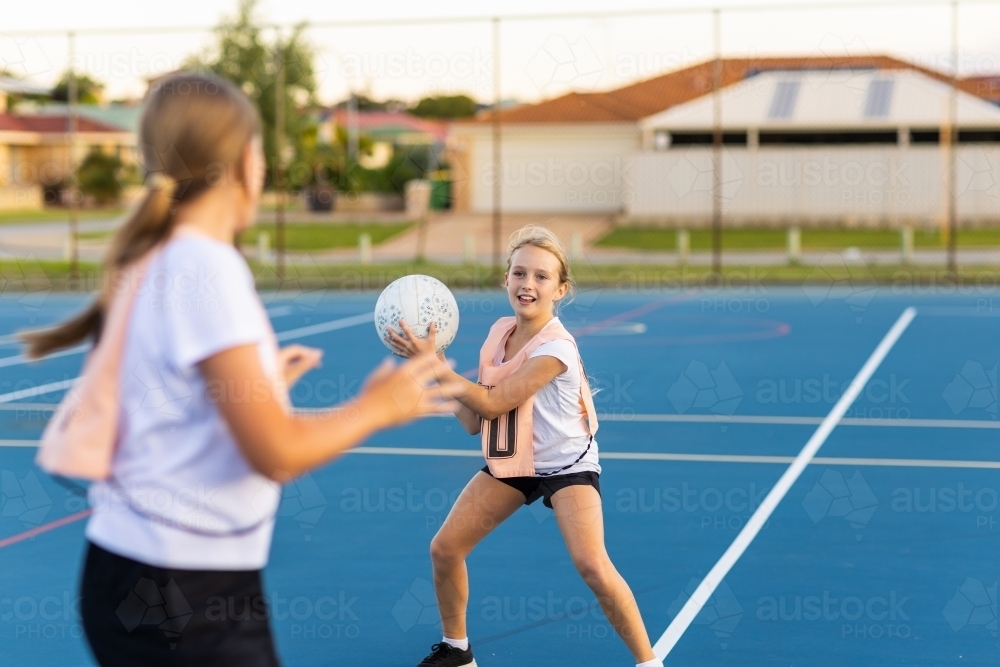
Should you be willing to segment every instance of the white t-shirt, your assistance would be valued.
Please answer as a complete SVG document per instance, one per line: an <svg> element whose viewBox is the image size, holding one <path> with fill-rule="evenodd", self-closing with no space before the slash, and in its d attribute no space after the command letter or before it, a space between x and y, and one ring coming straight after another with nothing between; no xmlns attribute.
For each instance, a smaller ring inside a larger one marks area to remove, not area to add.
<svg viewBox="0 0 1000 667"><path fill-rule="evenodd" d="M150 266L133 306L122 360L119 441L112 467L112 481L92 484L89 495L94 512L85 533L92 542L112 552L155 566L184 569L257 570L267 564L276 511L280 500L280 486L252 470L216 406L196 364L217 353L241 345L257 343L264 372L274 377L277 369L277 342L245 261L231 245L191 232L174 237ZM226 387L228 400L252 400L254 388Z"/></svg>
<svg viewBox="0 0 1000 667"><path fill-rule="evenodd" d="M550 472L572 465L556 474L560 475L587 471L600 472L597 440L593 440L585 456L578 462L573 464L587 448L590 438L586 417L580 404L581 376L579 354L575 344L568 340L556 340L542 344L529 357L552 356L566 365L567 370L542 387L534 396L532 418L534 466L537 474ZM502 344L494 363L502 362L504 354Z"/></svg>

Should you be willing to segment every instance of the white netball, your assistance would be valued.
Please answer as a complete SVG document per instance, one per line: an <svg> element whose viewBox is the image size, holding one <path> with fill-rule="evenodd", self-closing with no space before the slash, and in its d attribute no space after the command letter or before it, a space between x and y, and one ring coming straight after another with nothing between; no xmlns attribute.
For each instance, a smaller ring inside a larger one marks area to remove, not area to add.
<svg viewBox="0 0 1000 667"><path fill-rule="evenodd" d="M409 275L394 281L383 290L376 303L374 321L379 338L389 347L386 341L387 329L391 328L401 334L399 320L403 319L417 337L426 338L431 321L436 323L436 347L438 352L443 351L453 342L458 331L459 321L458 305L454 296L445 284L435 278L424 275Z"/></svg>

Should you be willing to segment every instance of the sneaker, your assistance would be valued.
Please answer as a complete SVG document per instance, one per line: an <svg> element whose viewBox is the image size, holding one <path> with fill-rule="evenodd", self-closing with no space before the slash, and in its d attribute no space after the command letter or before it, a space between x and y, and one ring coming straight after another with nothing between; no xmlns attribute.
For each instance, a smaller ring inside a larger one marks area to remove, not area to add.
<svg viewBox="0 0 1000 667"><path fill-rule="evenodd" d="M462 650L444 642L432 645L432 652L416 667L477 667L471 649L471 643L467 650Z"/></svg>

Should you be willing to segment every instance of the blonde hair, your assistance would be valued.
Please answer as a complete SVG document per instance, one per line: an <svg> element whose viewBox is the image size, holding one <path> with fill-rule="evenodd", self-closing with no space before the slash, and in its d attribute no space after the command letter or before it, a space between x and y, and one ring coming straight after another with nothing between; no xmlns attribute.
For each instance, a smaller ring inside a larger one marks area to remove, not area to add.
<svg viewBox="0 0 1000 667"><path fill-rule="evenodd" d="M244 94L232 84L214 75L199 73L180 73L157 83L149 94L141 121L140 140L147 187L145 196L114 236L104 262L104 288L86 310L64 322L47 329L22 333L21 337L27 344L27 356L35 359L99 334L115 272L122 270L169 236L173 228L176 205L196 198L222 180L221 174L234 173L238 182L243 183L247 175L243 173L243 153L247 145L261 132L258 112Z"/></svg>
<svg viewBox="0 0 1000 667"><path fill-rule="evenodd" d="M567 256L555 234L547 228L536 225L527 225L517 230L510 236L508 248L507 265L507 272L509 273L513 255L517 250L529 245L537 247L547 251L554 255L559 262L559 283L568 285L567 297L571 297L576 289L576 284L572 276ZM555 304L557 308L564 302L568 302L566 297Z"/></svg>

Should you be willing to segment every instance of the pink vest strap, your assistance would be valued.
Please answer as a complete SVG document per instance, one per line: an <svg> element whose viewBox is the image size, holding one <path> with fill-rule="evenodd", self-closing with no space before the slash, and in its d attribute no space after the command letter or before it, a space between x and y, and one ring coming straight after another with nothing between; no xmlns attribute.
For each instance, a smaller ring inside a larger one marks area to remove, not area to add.
<svg viewBox="0 0 1000 667"><path fill-rule="evenodd" d="M99 340L86 359L80 379L65 395L43 433L36 461L41 468L52 474L90 480L105 480L110 476L112 459L116 448L120 407L119 398L120 369L132 307L149 265L163 248L158 246L125 269L114 274Z"/></svg>
<svg viewBox="0 0 1000 667"><path fill-rule="evenodd" d="M535 472L533 458L533 397L529 397L525 403L490 421L483 420L481 437L483 453L492 474L498 478L533 476ZM502 347L516 324L516 317L504 317L494 324L480 351L479 385L492 388L511 375L543 344L556 340L569 340L576 346L574 338L557 319L553 319L514 356L499 366L494 364L494 358L503 356ZM581 387L580 406L586 416L590 435L594 435L598 428L598 421L588 380L581 359L580 364Z"/></svg>

